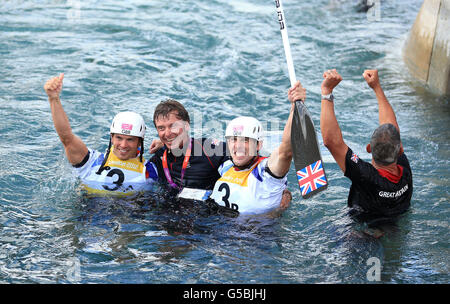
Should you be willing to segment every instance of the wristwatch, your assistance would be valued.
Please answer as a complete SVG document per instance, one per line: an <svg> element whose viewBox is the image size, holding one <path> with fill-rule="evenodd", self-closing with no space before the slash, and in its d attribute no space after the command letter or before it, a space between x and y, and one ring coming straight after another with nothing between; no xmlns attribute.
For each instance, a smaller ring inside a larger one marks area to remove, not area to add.
<svg viewBox="0 0 450 304"><path fill-rule="evenodd" d="M321 97L322 100L327 100L331 102L335 101L334 100L334 97L332 93L325 95L322 94Z"/></svg>

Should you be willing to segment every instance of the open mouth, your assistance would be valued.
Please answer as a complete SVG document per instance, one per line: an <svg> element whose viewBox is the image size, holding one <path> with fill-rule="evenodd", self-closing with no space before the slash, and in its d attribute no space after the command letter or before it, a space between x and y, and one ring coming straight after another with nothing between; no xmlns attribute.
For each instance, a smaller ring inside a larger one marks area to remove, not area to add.
<svg viewBox="0 0 450 304"><path fill-rule="evenodd" d="M239 151L234 151L233 154L235 157L242 158L246 156L245 151L243 151L237 150Z"/></svg>
<svg viewBox="0 0 450 304"><path fill-rule="evenodd" d="M174 137L176 138L169 139L165 139L165 143L167 147L168 146L176 145L178 141L177 142L178 137Z"/></svg>

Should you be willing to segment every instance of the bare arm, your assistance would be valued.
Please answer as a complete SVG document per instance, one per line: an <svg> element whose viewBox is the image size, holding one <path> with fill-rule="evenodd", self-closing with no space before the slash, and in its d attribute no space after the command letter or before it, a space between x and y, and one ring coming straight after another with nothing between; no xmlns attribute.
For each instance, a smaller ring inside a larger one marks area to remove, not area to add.
<svg viewBox="0 0 450 304"><path fill-rule="evenodd" d="M62 106L59 96L62 89L64 74L62 74L58 77L55 77L48 80L44 86L44 88L48 96L50 106L55 129L65 149L66 154L69 161L72 165L76 165L82 161L88 152L87 148L80 138L73 134L68 118Z"/></svg>
<svg viewBox="0 0 450 304"><path fill-rule="evenodd" d="M378 101L378 120L380 125L388 123L394 125L397 129L400 134L400 128L398 125L394 110L386 97L382 88L381 87L380 80L378 76L378 70L364 70L363 76L369 86L373 90ZM400 143L400 153L403 153L403 145L404 144Z"/></svg>
<svg viewBox="0 0 450 304"><path fill-rule="evenodd" d="M379 123L380 125L384 124L389 123L395 126L400 133L400 130L397 122L395 113L393 109L385 95L380 83L378 74L378 70L365 70L363 74L364 78L368 84L373 90L376 96L378 102L379 112ZM401 145L401 151L403 148Z"/></svg>
<svg viewBox="0 0 450 304"><path fill-rule="evenodd" d="M392 123L399 131L399 128L394 111L393 110L385 95L380 83L377 70L364 70L363 76L368 84L373 90L375 94L378 101L379 109L379 124L381 125L387 123Z"/></svg>
<svg viewBox="0 0 450 304"><path fill-rule="evenodd" d="M164 146L164 145L160 139L158 137L157 139L153 139L153 140L150 146L149 151L150 154L153 154L158 150Z"/></svg>
<svg viewBox="0 0 450 304"><path fill-rule="evenodd" d="M291 143L291 131L293 115L295 107L295 101L303 102L306 98L306 91L298 80L294 87L290 88L288 92L288 98L291 103L291 107L289 116L284 129L280 146L273 151L270 156L268 160L268 166L271 172L275 175L280 177L284 176L288 173L291 163L293 155Z"/></svg>
<svg viewBox="0 0 450 304"><path fill-rule="evenodd" d="M324 144L333 156L335 160L343 172L345 172L345 158L348 148L343 139L342 133L336 118L334 110L334 102L323 99L321 102L321 112L320 123L322 136ZM324 79L321 86L321 91L324 96L332 93L333 89L338 85L342 78L336 70L331 70L324 72L323 77Z"/></svg>

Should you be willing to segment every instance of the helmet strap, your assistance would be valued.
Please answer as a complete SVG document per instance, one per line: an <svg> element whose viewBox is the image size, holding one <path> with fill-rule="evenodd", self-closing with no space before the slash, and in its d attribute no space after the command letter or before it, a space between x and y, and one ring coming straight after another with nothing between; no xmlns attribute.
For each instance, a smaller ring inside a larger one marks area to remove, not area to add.
<svg viewBox="0 0 450 304"><path fill-rule="evenodd" d="M104 169L105 171L105 167L104 167L106 163L110 153L112 143L111 138L111 136L110 136L108 148L103 161L101 165L96 173L98 175L100 175L101 174Z"/></svg>
<svg viewBox="0 0 450 304"><path fill-rule="evenodd" d="M233 162L235 168L237 168L239 170L244 170L249 168L257 161L259 157L259 153L251 159L247 164L241 166L237 166L232 159L231 157L231 161Z"/></svg>
<svg viewBox="0 0 450 304"><path fill-rule="evenodd" d="M140 155L140 160L141 164L143 162L143 158L144 144L144 140L145 139L141 138L141 142Z"/></svg>

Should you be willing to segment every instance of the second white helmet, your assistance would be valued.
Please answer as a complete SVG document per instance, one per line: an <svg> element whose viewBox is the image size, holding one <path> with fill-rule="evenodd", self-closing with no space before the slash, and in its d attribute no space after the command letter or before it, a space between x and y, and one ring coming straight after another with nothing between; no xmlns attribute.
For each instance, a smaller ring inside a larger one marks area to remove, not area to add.
<svg viewBox="0 0 450 304"><path fill-rule="evenodd" d="M110 133L114 133L144 138L146 130L146 126L143 118L141 115L134 112L119 112L114 118L111 125L110 129Z"/></svg>
<svg viewBox="0 0 450 304"><path fill-rule="evenodd" d="M252 117L245 116L241 116L236 118L229 122L225 133L225 137L232 137L236 136L241 137L246 137L254 139L258 141L262 140L263 129L261 123L256 119Z"/></svg>

